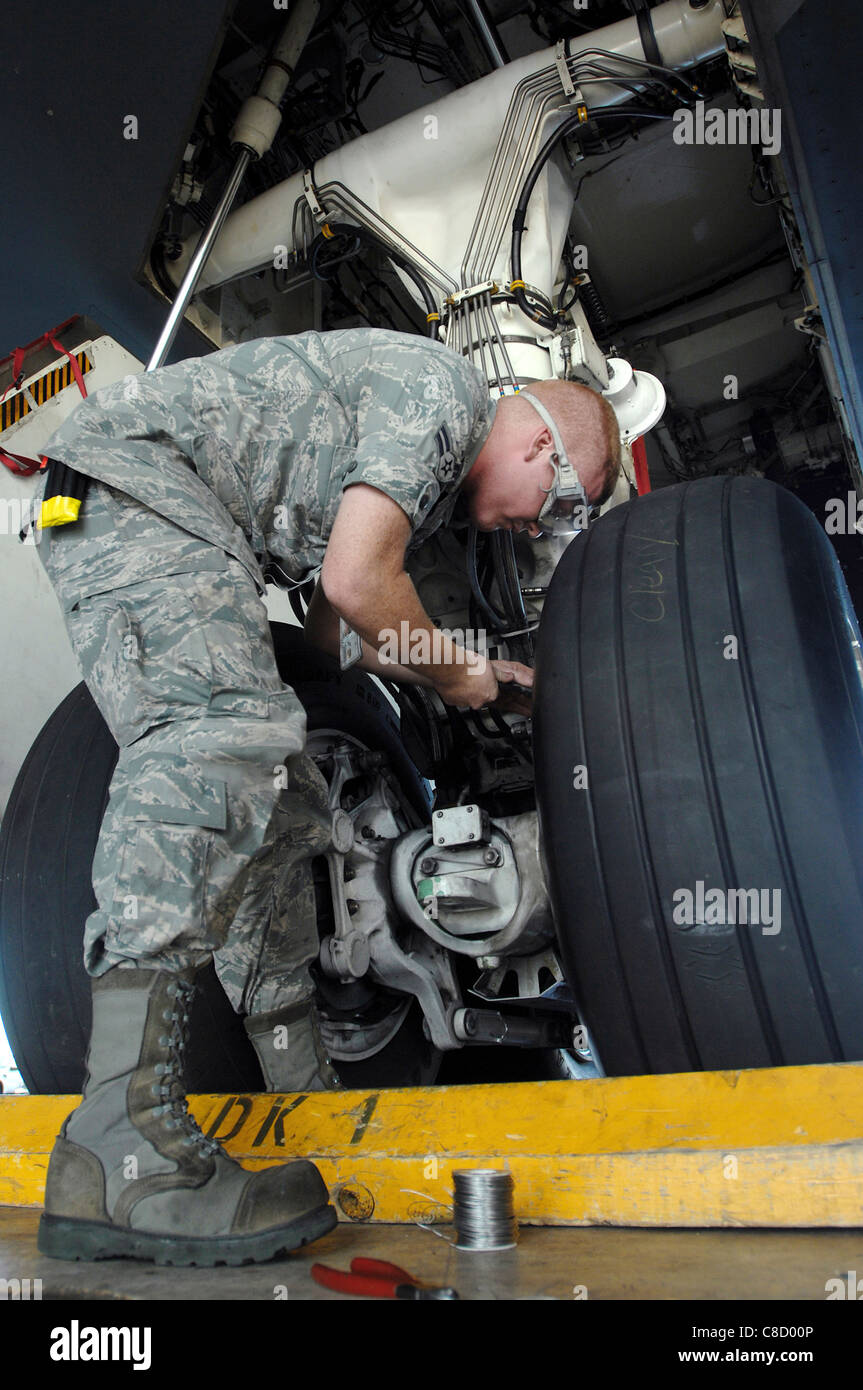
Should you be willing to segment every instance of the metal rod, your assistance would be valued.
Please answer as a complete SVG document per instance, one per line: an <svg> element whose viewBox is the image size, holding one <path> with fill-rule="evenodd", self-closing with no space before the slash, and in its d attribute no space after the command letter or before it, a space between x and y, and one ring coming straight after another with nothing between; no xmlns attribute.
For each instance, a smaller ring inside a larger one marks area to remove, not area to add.
<svg viewBox="0 0 863 1390"><path fill-rule="evenodd" d="M177 293L157 344L145 370L149 372L158 368L163 364L174 341L186 308L191 299L212 247L231 208L243 179L253 152L249 148L243 147L238 156L234 169L209 225L203 234Z"/></svg>
<svg viewBox="0 0 863 1390"><path fill-rule="evenodd" d="M491 297L486 295L477 298L478 316L482 321L486 331L492 365L497 382L498 393L501 397L504 393L504 388L498 364L496 347L497 329L493 313L488 311L486 302ZM488 386L491 387L491 379Z"/></svg>
<svg viewBox="0 0 863 1390"><path fill-rule="evenodd" d="M512 366L503 336L493 308L490 291L485 294L488 315L494 327L496 341L498 342L508 375L514 392L519 388Z"/></svg>
<svg viewBox="0 0 863 1390"><path fill-rule="evenodd" d="M481 0L463 0L464 7L468 12L472 20L476 32L483 45L490 60L496 68L501 68L507 65L510 60L495 27L490 18Z"/></svg>

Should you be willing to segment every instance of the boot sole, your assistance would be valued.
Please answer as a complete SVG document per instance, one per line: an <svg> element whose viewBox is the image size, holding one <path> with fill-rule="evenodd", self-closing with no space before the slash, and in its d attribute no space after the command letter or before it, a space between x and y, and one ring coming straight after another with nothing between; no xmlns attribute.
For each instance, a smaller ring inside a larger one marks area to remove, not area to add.
<svg viewBox="0 0 863 1390"><path fill-rule="evenodd" d="M250 1235L213 1237L202 1239L153 1234L100 1223L43 1214L40 1220L37 1244L41 1253L56 1259L92 1261L115 1258L146 1260L160 1265L214 1267L220 1265L234 1266L268 1261L289 1253L325 1235L337 1225L338 1219L334 1206L325 1205L304 1214L289 1223Z"/></svg>

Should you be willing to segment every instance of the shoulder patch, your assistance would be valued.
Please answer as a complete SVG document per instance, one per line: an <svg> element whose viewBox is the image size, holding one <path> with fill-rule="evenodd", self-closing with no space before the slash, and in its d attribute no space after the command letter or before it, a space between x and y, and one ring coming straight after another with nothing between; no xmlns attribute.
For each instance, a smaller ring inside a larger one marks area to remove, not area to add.
<svg viewBox="0 0 863 1390"><path fill-rule="evenodd" d="M438 454L438 459L435 469L436 476L443 482L449 481L456 477L459 472L460 464L452 448L452 442L447 425L441 425L435 435L435 442Z"/></svg>

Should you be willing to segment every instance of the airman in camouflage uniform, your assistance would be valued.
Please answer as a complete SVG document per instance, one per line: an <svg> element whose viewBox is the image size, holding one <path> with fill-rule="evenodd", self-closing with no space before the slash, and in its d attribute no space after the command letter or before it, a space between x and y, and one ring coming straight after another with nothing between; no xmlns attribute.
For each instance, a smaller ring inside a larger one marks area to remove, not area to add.
<svg viewBox="0 0 863 1390"><path fill-rule="evenodd" d="M39 552L57 592L82 672L120 748L93 866L97 908L85 925L85 963L92 978L93 1020L83 1101L64 1122L49 1163L39 1246L59 1258L134 1257L203 1264L268 1259L327 1232L336 1219L319 1172L304 1160L249 1174L200 1131L185 1102L181 1059L194 973L211 958L247 1028L270 1090L323 1089L336 1083L315 1025L309 964L318 951L310 859L329 848L334 829L325 780L303 751L306 716L277 671L263 597L267 573L296 584L325 571L308 615L325 646L339 613L350 613L369 645L395 605L428 622L397 551L410 550L450 518L463 482L478 526L513 525L517 515L536 529L552 437L541 421L529 445L535 476L523 481L524 440L487 450L495 409L479 371L439 343L376 329L258 340L111 385L84 401L46 445L46 453L93 479L77 522L45 530ZM469 679L429 663L436 689L481 703L519 673L475 657Z"/></svg>
<svg viewBox="0 0 863 1390"><path fill-rule="evenodd" d="M363 482L389 495L410 518L414 544L450 517L458 485L488 436L493 412L480 373L440 345L406 335L363 330L255 341L111 385L84 401L47 443L45 453L93 479L77 522L44 530L39 552L57 592L77 660L120 750L92 870L97 907L85 926L85 964L92 978L93 1022L82 1102L64 1122L50 1159L38 1246L55 1258L134 1257L188 1265L270 1259L327 1232L337 1220L318 1170L304 1159L249 1174L200 1130L186 1105L182 1075L185 1032L195 972L212 957L231 1002L243 1014L269 1090L313 1090L339 1084L320 1043L308 966L319 950L310 859L330 847L333 829L326 781L303 751L306 725L300 701L278 674L264 602L266 571L294 584L318 575L345 488Z"/></svg>
<svg viewBox="0 0 863 1390"><path fill-rule="evenodd" d="M312 909L292 913L291 899L309 898L308 857L327 846L326 784L303 750L306 718L298 699L277 673L264 604L265 568L292 583L317 575L344 489L366 482L396 501L412 522L411 550L451 517L459 485L489 434L495 408L479 371L439 343L405 334L362 329L261 339L112 384L83 401L46 445L45 452L93 479L78 523L43 531L40 553L63 606L68 631L85 678L121 750L93 866L98 907L86 923L85 962L94 977L116 966L158 965L176 970L216 955L217 970L236 1010L266 1014L309 994L308 962L318 952ZM279 886L279 950L274 935L272 885ZM278 785L278 765L288 766L287 797Z"/></svg>

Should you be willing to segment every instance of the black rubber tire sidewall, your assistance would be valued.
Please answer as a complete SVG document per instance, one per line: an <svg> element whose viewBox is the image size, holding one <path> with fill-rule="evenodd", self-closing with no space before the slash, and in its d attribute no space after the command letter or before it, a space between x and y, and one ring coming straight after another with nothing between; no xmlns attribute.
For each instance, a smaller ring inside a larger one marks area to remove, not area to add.
<svg viewBox="0 0 863 1390"><path fill-rule="evenodd" d="M550 586L538 643L535 718L537 793L547 873L565 970L603 1066L609 1075L857 1060L863 1057L863 696L849 629L850 603L829 541L811 513L790 493L761 479L725 478L672 487L613 509L567 549ZM672 921L677 889L695 891L698 880L708 887L779 890L780 932L771 935L750 924L681 925Z"/></svg>

